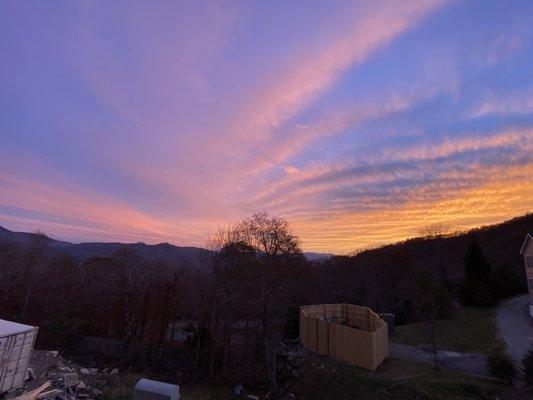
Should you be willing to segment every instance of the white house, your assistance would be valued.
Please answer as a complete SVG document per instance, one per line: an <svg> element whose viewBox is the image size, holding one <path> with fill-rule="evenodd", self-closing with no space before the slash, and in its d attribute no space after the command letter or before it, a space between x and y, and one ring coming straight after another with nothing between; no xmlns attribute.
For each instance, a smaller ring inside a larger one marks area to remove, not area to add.
<svg viewBox="0 0 533 400"><path fill-rule="evenodd" d="M520 253L524 258L528 288L530 297L530 304L529 311L530 309L530 314L533 318L533 235L530 233L528 233L521 248Z"/></svg>
<svg viewBox="0 0 533 400"><path fill-rule="evenodd" d="M183 344L187 342L192 339L197 329L198 325L198 321L180 320L169 322L166 334L166 339L174 342L177 344Z"/></svg>

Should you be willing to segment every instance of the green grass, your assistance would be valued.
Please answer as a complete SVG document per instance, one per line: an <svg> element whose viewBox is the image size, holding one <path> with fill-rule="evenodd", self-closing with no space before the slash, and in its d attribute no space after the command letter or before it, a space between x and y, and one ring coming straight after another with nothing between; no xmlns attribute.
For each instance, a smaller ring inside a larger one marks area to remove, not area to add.
<svg viewBox="0 0 533 400"><path fill-rule="evenodd" d="M485 309L470 307L461 310L450 320L438 320L436 324L437 340L437 347L440 349L452 350L462 352L477 352L488 356L494 348L499 347L503 345L497 334L497 330L495 324L495 311L492 309ZM429 325L425 323L416 323L397 327L397 334L391 338L394 342L428 348L431 346L431 330Z"/></svg>
<svg viewBox="0 0 533 400"><path fill-rule="evenodd" d="M403 360L388 358L374 373L311 353L300 365L300 377L286 384L285 390L294 393L298 400L352 400L356 399L377 400L403 399L408 400L442 400L446 399L465 400L481 400L495 398L505 387L496 382L454 372L436 371L429 365ZM183 400L227 400L234 399L231 388L219 381L214 382L208 380L179 385ZM106 387L101 400L125 400L130 399L135 382L143 375L125 372L115 376ZM249 392L264 398L264 393L248 388Z"/></svg>
<svg viewBox="0 0 533 400"><path fill-rule="evenodd" d="M220 380L215 381L207 379L201 383L194 383L180 384L180 391L181 399L186 400L231 400L235 399L232 392L232 388L228 385L224 385ZM110 377L102 388L104 392L97 400L131 400L133 389L138 380L142 378L149 378L164 381L168 381L164 378L154 377L147 374L132 372L121 372L120 374Z"/></svg>
<svg viewBox="0 0 533 400"><path fill-rule="evenodd" d="M442 400L452 398L458 400L474 400L492 398L504 388L498 383L459 373L444 371L436 371L430 366L414 362L389 358L373 373L325 358L317 360L309 360L304 363L300 379L289 384L287 389L295 394L297 399L343 400L364 399L372 400L381 399L413 399Z"/></svg>

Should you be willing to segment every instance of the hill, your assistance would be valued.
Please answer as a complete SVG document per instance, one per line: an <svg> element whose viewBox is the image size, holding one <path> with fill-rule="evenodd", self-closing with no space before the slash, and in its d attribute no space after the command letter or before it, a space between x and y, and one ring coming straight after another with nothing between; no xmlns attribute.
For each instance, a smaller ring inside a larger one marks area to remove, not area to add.
<svg viewBox="0 0 533 400"><path fill-rule="evenodd" d="M21 232L17 232L11 231L1 226L0 227L0 241L13 243L21 245L27 245L35 235L35 233ZM45 242L47 247L54 248L61 248L67 246L72 245L72 243L56 240L45 236Z"/></svg>
<svg viewBox="0 0 533 400"><path fill-rule="evenodd" d="M525 292L527 287L523 262L519 252L524 239L527 233L533 231L533 214L528 214L499 224L483 227L465 232L452 234L410 239L405 241L362 252L352 256L334 256L321 266L317 266L317 274L314 281L318 288L315 301L335 303L342 302L366 305L379 312L397 312L397 321L408 322L416 321L415 313L420 282L428 271L445 287L454 298L458 298L459 287L464 275L464 265L463 260L467 247L475 239L480 245L484 254L492 266L492 281L498 283L496 297L502 298Z"/></svg>
<svg viewBox="0 0 533 400"><path fill-rule="evenodd" d="M304 253L309 261L320 262L327 261L331 264L342 264L356 268L365 265L386 265L390 267L408 265L417 268L437 268L439 264L445 267L451 281L456 282L461 278L463 271L463 258L467 246L474 239L479 242L486 256L494 267L508 267L519 274L523 273L522 261L519 251L526 233L533 231L533 214L528 214L499 224L478 228L466 232L449 235L410 239L405 241L362 252L352 256L334 256L330 254L308 252ZM89 242L76 244L46 237L46 244L48 248L69 254L80 263L92 257L109 258L119 250L125 248L132 250L143 259L153 262L178 263L198 268L209 263L211 251L197 247L181 247L166 243L151 245L143 243ZM14 232L0 226L0 240L26 246L35 233Z"/></svg>
<svg viewBox="0 0 533 400"><path fill-rule="evenodd" d="M65 253L71 255L77 262L83 262L93 257L106 258L110 257L118 251L122 249L128 249L133 251L139 256L148 262L176 263L196 268L200 268L208 264L211 252L205 249L196 247L180 247L165 243L150 245L142 243L95 242L76 243L61 241L46 237L45 240L46 247L53 253ZM35 235L35 233L19 232L14 232L0 226L0 241L12 243L23 246L27 246Z"/></svg>
<svg viewBox="0 0 533 400"><path fill-rule="evenodd" d="M472 240L476 240L482 248L485 255L494 268L506 267L523 274L523 260L519 252L525 238L526 234L533 231L533 214L527 214L498 224L478 228L465 232L446 235L412 239L375 249L362 252L352 257L352 261L357 262L376 257L384 260L409 262L418 267L429 267L434 268L439 264L443 264L447 269L451 280L455 281L463 276L463 259L467 246Z"/></svg>

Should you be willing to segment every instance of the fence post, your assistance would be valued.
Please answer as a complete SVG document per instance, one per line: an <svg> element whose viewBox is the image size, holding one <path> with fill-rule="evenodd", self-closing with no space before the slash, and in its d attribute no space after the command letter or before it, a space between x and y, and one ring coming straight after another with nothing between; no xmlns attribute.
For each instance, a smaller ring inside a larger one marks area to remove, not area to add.
<svg viewBox="0 0 533 400"><path fill-rule="evenodd" d="M318 326L319 325L318 320L315 316L314 318L315 319L316 333L316 352L318 352L319 344Z"/></svg>
<svg viewBox="0 0 533 400"><path fill-rule="evenodd" d="M329 323L326 319L326 336L327 348L327 352L326 352L328 357L330 357L330 353L329 338Z"/></svg>

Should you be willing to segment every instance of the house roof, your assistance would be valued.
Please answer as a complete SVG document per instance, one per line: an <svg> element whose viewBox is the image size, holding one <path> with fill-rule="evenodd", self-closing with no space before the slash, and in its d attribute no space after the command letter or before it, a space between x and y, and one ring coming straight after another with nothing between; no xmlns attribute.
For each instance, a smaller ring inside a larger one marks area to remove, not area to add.
<svg viewBox="0 0 533 400"><path fill-rule="evenodd" d="M526 237L521 248L520 253L520 254L524 254L524 253L526 250L530 241L533 240L533 236L531 233L527 233L529 234L526 234Z"/></svg>
<svg viewBox="0 0 533 400"><path fill-rule="evenodd" d="M0 319L0 337L8 336L29 331L34 329L34 327L32 326L22 324Z"/></svg>

